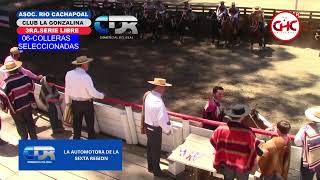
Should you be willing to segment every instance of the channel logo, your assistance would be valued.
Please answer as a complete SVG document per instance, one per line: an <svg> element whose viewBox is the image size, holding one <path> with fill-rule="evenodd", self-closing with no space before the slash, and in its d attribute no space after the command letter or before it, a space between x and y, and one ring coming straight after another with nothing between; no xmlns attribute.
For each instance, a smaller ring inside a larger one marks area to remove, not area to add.
<svg viewBox="0 0 320 180"><path fill-rule="evenodd" d="M94 27L96 31L102 35L120 35L130 30L131 34L135 35L138 34L138 31L136 26L138 21L136 17L132 16L122 16L118 15L120 16L101 16L97 17L94 23ZM114 29L114 33L113 33L109 30ZM120 24L120 28L115 26L119 24Z"/></svg>
<svg viewBox="0 0 320 180"><path fill-rule="evenodd" d="M27 163L53 163L54 160L55 162L55 148L51 146L28 146L24 148L23 153L25 159Z"/></svg>
<svg viewBox="0 0 320 180"><path fill-rule="evenodd" d="M283 11L285 12L281 12L274 16L271 22L271 31L274 37L279 40L282 41L286 42L294 40L298 35L300 31L300 23L298 18L299 14L300 13L293 12L289 12Z"/></svg>

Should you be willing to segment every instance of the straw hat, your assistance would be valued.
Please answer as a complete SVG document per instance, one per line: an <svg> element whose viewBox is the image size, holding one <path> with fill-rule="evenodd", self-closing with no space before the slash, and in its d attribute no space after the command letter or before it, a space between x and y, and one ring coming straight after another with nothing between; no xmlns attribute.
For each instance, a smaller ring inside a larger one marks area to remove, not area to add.
<svg viewBox="0 0 320 180"><path fill-rule="evenodd" d="M235 118L239 118L247 116L250 112L250 110L249 106L242 104L237 104L230 106L231 107L227 110L226 110L225 114L228 116Z"/></svg>
<svg viewBox="0 0 320 180"><path fill-rule="evenodd" d="M13 47L10 49L10 53L15 55L18 54L22 53L23 51L18 49L18 47Z"/></svg>
<svg viewBox="0 0 320 180"><path fill-rule="evenodd" d="M317 107L312 107L307 109L305 112L305 116L310 120L316 122L320 122L320 106L315 106Z"/></svg>
<svg viewBox="0 0 320 180"><path fill-rule="evenodd" d="M168 83L167 84L166 79L160 78L154 78L154 80L152 81L148 81L148 83L158 86L165 86L169 87L173 85Z"/></svg>
<svg viewBox="0 0 320 180"><path fill-rule="evenodd" d="M5 63L0 69L6 72L9 72L17 69L21 67L22 66L22 62L20 61L9 61Z"/></svg>
<svg viewBox="0 0 320 180"><path fill-rule="evenodd" d="M72 62L72 64L77 65L85 64L90 62L93 61L93 58L89 58L86 56L80 56L76 58L76 60Z"/></svg>
<svg viewBox="0 0 320 180"><path fill-rule="evenodd" d="M259 6L255 6L254 8L253 6L253 11L257 11L261 10L261 7Z"/></svg>

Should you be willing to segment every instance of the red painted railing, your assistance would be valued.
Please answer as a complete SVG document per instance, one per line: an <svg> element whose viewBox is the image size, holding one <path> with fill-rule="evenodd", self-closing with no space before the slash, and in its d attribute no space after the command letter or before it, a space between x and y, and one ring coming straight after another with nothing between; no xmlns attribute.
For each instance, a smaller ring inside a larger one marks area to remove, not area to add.
<svg viewBox="0 0 320 180"><path fill-rule="evenodd" d="M226 123L221 122L213 121L206 119L205 119L198 117L182 114L174 112L168 111L168 113L171 117L172 116L186 120L191 120L201 122L205 124L214 125L212 126L217 126L225 124ZM135 109L142 109L142 105L131 103L118 99L115 98L105 97L102 101L109 103L121 105L125 106L129 106ZM254 133L260 134L268 136L273 136L277 134L274 132L264 130L255 128L250 128L252 129ZM61 86L56 85L56 86L59 90L64 91L65 87ZM289 135L290 139L292 140L294 139L294 135Z"/></svg>

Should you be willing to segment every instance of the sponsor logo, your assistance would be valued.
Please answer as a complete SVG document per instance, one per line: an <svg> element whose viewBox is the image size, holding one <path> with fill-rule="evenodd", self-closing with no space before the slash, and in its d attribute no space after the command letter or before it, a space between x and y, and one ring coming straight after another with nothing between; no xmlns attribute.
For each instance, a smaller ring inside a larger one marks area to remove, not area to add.
<svg viewBox="0 0 320 180"><path fill-rule="evenodd" d="M288 12L284 11L285 12L281 12L274 16L271 22L271 31L274 37L281 41L287 42L290 41L294 40L298 35L300 31L300 22L298 18L299 14L299 13Z"/></svg>
<svg viewBox="0 0 320 180"><path fill-rule="evenodd" d="M132 39L133 35L137 35L138 31L136 26L138 22L137 18L133 16L118 15L116 16L100 16L95 19L94 26L95 30L101 35L99 39Z"/></svg>
<svg viewBox="0 0 320 180"><path fill-rule="evenodd" d="M54 160L55 162L55 148L51 146L28 146L24 148L23 153L25 159L27 163L53 163Z"/></svg>

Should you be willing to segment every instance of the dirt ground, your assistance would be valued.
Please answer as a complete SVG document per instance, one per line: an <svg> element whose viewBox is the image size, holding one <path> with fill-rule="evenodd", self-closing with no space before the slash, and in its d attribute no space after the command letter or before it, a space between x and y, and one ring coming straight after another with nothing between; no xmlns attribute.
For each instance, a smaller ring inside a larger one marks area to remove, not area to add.
<svg viewBox="0 0 320 180"><path fill-rule="evenodd" d="M304 116L304 110L309 107L319 105L320 99L320 86L319 82L320 72L319 50L315 49L305 48L306 43L299 43L300 47L284 45L268 45L264 51L251 53L246 45L231 49L214 48L207 40L198 41L187 39L186 44L182 46L166 39L154 44L147 40L126 40L122 41L112 40L102 40L92 37L81 42L81 51L73 53L53 52L24 52L22 58L24 66L38 73L47 74L55 74L62 85L65 73L73 67L69 64L77 55L86 55L95 59L92 64L89 71L98 89L104 92L109 96L136 103L141 103L141 98L144 92L151 87L145 82L156 77L163 77L173 84L164 97L165 102L169 110L201 117L201 111L213 87L219 85L225 87L225 97L223 101L224 107L234 103L246 103L252 106L256 104L261 114L274 123L281 120L289 120L292 124L294 133L307 120ZM7 47L1 46L1 58L3 58Z"/></svg>
<svg viewBox="0 0 320 180"><path fill-rule="evenodd" d="M65 73L73 67L70 62L80 55L86 55L95 59L90 68L89 72L97 88L109 96L136 103L141 103L142 94L151 87L145 81L158 77L163 77L173 84L173 87L168 89L167 94L163 97L169 110L201 117L202 109L213 87L219 85L225 87L225 97L223 101L223 106L228 106L233 103L246 103L252 106L256 104L261 114L274 123L283 119L288 120L292 123L294 133L302 124L308 122L304 116L304 110L309 107L319 105L320 99L320 84L318 83L320 75L320 57L318 57L320 43L307 38L299 39L290 44L278 44L268 45L264 51L251 53L247 44L231 49L217 48L211 45L207 39L196 40L188 38L182 46L173 41L164 39L154 44L149 40L101 40L97 37L90 36L82 39L80 46L81 50L77 52L24 52L22 56L23 66L39 74L56 74L59 84L63 85ZM262 0L254 0L239 0L235 1L242 6L253 6L257 3L262 3ZM0 44L0 58L4 59L8 52L9 48L12 44ZM264 1L262 7L268 7L267 4L276 0ZM288 8L280 4L276 7ZM310 0L303 0L304 5ZM215 4L216 0L209 1ZM316 3L311 7L317 7Z"/></svg>

